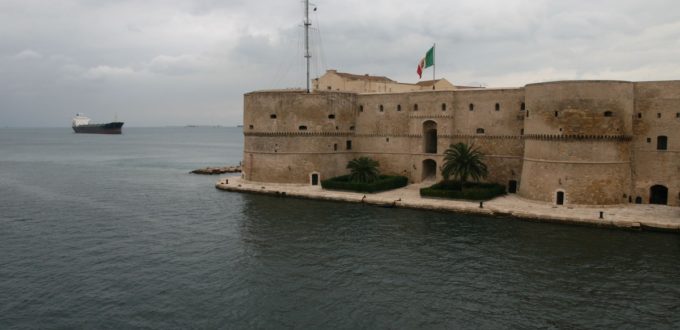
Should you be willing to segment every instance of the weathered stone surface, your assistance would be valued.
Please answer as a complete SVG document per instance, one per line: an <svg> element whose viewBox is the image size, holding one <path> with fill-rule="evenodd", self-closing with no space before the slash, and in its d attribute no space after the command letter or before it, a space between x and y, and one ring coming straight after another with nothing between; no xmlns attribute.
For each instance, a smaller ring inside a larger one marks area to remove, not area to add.
<svg viewBox="0 0 680 330"><path fill-rule="evenodd" d="M244 150L243 177L250 181L310 184L313 178L320 180L347 173L346 163L355 157L368 156L378 160L383 173L405 175L414 184L427 178L427 164L436 163L436 180L441 179L440 169L445 149L451 144L462 142L475 144L485 153L490 175L486 180L507 185L516 181L519 195L527 199L555 203L557 192L563 191L566 205L606 205L629 204L639 198L642 203L650 203L650 187L660 184L668 188L667 205L680 206L680 82L563 81L528 85L522 88L429 90L398 92L366 93L342 92L342 85L333 85L333 92L268 91L247 93L244 100ZM426 153L427 130L436 128L436 153ZM667 138L667 150L656 150L659 135Z"/></svg>

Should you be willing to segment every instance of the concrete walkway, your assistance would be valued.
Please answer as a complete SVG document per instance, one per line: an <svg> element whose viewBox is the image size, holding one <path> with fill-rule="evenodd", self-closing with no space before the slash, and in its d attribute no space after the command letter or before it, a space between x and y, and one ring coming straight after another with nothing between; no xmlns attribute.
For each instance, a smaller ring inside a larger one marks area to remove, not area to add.
<svg viewBox="0 0 680 330"><path fill-rule="evenodd" d="M483 207L477 202L431 198L422 198L419 193L420 188L431 184L413 184L403 188L372 194L328 190L324 190L319 186L295 184L280 184L246 181L238 177L224 177L215 184L217 189L228 191L265 194L280 196L371 204L385 206L491 215L510 216L531 220L597 226L638 229L646 229L680 232L680 208L660 205L644 205L630 204L611 206L556 206L551 204L527 200L512 193L483 203ZM599 218L602 211L604 218Z"/></svg>

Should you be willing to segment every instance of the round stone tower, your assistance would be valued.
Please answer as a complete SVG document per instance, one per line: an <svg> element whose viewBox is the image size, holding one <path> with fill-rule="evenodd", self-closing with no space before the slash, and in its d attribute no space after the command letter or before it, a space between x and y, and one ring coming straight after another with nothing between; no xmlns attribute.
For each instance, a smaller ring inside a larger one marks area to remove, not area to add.
<svg viewBox="0 0 680 330"><path fill-rule="evenodd" d="M564 81L526 85L525 89L526 111L524 123L525 141L521 183L519 191L520 197L554 203L559 205L574 204L605 205L627 203L631 192L631 153L632 123L634 108L634 86L631 82L613 81Z"/></svg>

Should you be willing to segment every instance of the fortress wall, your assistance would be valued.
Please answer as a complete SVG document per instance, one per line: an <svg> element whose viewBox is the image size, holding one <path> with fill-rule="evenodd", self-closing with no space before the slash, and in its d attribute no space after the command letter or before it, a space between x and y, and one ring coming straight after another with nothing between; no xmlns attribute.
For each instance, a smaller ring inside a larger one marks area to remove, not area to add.
<svg viewBox="0 0 680 330"><path fill-rule="evenodd" d="M355 125L356 107L356 95L349 93L319 93L307 94L303 92L276 91L274 92L258 92L246 94L244 100L244 175L247 180L266 182L291 183L308 183L310 173L318 171L323 179L344 173L344 165L354 152L346 149L346 142L352 134L351 127ZM301 125L306 126L306 130L300 130ZM342 169L337 164L343 164Z"/></svg>
<svg viewBox="0 0 680 330"><path fill-rule="evenodd" d="M655 185L662 185L668 188L668 205L680 206L680 81L666 81L664 82L643 82L635 83L635 114L633 118L634 137L633 142L633 151L634 169L633 173L634 187L634 196L642 198L642 203L648 203L650 199L650 188ZM659 136L667 136L667 150L657 150L657 140Z"/></svg>
<svg viewBox="0 0 680 330"><path fill-rule="evenodd" d="M315 93L309 94L298 91L267 91L250 93L244 96L244 133L259 132L300 132L299 126L303 125L307 127L307 132L326 132L349 131L350 126L354 126L356 115L356 95L351 93ZM328 117L333 114L335 118ZM277 118L272 118L273 114Z"/></svg>
<svg viewBox="0 0 680 330"><path fill-rule="evenodd" d="M526 104L528 115L525 119L525 144L520 195L526 198L554 203L558 191L564 191L566 204L586 204L601 205L627 203L631 190L630 136L632 132L632 115L634 107L633 83L602 81L580 81L576 82L560 82L526 85ZM611 113L605 117L605 112Z"/></svg>
<svg viewBox="0 0 680 330"><path fill-rule="evenodd" d="M409 116L409 100L407 93L396 94L359 94L357 98L357 106L359 110L356 119L356 128L355 133L359 135L402 135L409 134L408 120ZM401 111L398 111L398 106L401 106ZM380 110L381 105L383 110Z"/></svg>
<svg viewBox="0 0 680 330"><path fill-rule="evenodd" d="M461 90L455 92L454 107L455 111L454 126L453 134L476 134L478 128L483 128L486 135L508 135L515 136L520 135L523 127L524 111L521 110L521 105L524 101L524 88L515 88L511 89L483 89ZM496 112L496 104L500 106ZM471 104L473 110L469 109Z"/></svg>
<svg viewBox="0 0 680 330"><path fill-rule="evenodd" d="M613 81L564 81L559 82L532 84L526 86L526 95L527 117L525 121L525 134L595 135L632 135L632 118L634 107L634 94L633 83ZM605 112L612 112L610 117L605 116Z"/></svg>

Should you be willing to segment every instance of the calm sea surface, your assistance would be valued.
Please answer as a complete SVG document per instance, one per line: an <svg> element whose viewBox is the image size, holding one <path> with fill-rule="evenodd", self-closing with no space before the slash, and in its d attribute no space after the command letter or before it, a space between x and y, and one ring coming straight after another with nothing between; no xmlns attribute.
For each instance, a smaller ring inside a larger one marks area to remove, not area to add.
<svg viewBox="0 0 680 330"><path fill-rule="evenodd" d="M190 175L188 171L202 166L238 164L243 154L241 128L125 128L122 136L72 134L69 127L57 129L0 129L0 328L395 328L676 328L680 328L680 235L550 225L503 219L279 198L222 192L212 188L218 177Z"/></svg>

